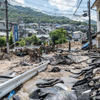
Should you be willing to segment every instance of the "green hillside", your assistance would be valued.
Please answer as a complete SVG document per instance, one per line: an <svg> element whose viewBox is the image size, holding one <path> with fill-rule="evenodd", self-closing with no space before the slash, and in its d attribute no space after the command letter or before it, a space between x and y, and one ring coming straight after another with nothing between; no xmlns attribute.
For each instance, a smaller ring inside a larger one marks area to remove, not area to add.
<svg viewBox="0 0 100 100"><path fill-rule="evenodd" d="M9 22L17 22L20 17L23 17L23 21L26 23L32 23L36 22L41 23L39 22L44 23L51 23L66 24L73 24L77 25L86 24L85 22L83 23L84 22L70 20L69 18L56 16L52 16L45 14L44 14L41 12L36 11L30 8L18 6L13 6L9 4L8 7L8 12L9 10L8 14L9 18ZM0 10L0 17L1 21L3 18L4 20L5 12Z"/></svg>

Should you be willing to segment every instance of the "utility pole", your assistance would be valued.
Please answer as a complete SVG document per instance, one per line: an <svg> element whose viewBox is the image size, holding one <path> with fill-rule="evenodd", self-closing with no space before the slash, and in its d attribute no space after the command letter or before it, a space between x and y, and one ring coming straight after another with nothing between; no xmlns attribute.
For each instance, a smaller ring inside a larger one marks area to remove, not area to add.
<svg viewBox="0 0 100 100"><path fill-rule="evenodd" d="M89 48L91 51L92 47L92 41L91 28L91 9L90 4L90 0L88 2L88 6L89 18L89 36L90 46Z"/></svg>
<svg viewBox="0 0 100 100"><path fill-rule="evenodd" d="M26 37L26 22L25 24L25 39Z"/></svg>
<svg viewBox="0 0 100 100"><path fill-rule="evenodd" d="M9 55L9 39L8 26L8 2L9 1L5 0L5 6L6 18L6 36L7 48L7 52Z"/></svg>

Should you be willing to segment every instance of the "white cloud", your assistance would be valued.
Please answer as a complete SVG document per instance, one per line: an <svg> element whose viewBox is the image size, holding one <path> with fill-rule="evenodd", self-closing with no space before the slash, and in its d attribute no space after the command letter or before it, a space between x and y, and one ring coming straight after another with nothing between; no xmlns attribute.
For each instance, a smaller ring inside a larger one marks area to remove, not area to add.
<svg viewBox="0 0 100 100"><path fill-rule="evenodd" d="M62 10L67 10L67 11L75 7L72 6L75 6L77 2L77 0L49 0L50 5L57 7L59 10L64 11Z"/></svg>
<svg viewBox="0 0 100 100"><path fill-rule="evenodd" d="M9 2L13 5L25 6L25 4L24 0L9 0Z"/></svg>
<svg viewBox="0 0 100 100"><path fill-rule="evenodd" d="M19 3L24 4L24 0L14 0Z"/></svg>

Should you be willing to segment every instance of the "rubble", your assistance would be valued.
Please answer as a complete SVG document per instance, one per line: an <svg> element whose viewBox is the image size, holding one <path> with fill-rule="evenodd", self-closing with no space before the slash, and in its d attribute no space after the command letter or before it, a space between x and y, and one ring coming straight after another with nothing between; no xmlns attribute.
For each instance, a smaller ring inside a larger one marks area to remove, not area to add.
<svg viewBox="0 0 100 100"><path fill-rule="evenodd" d="M80 63L84 61L86 61L90 58L88 56L84 56L72 55L68 55L68 59L69 58L75 63Z"/></svg>
<svg viewBox="0 0 100 100"><path fill-rule="evenodd" d="M68 64L69 65L73 63L73 61L66 55L68 54L56 54L56 56L55 54L51 60L51 65L66 64Z"/></svg>
<svg viewBox="0 0 100 100"><path fill-rule="evenodd" d="M29 97L34 100L36 99L37 100L77 100L77 99L76 95L74 91L69 91L67 90L66 92L65 88L64 90L62 86L56 86L58 85L51 87L53 88L48 88L38 89L36 90L32 93L31 93ZM65 87L67 86L64 86L64 83L63 86Z"/></svg>
<svg viewBox="0 0 100 100"><path fill-rule="evenodd" d="M51 79L49 80L45 80L45 81L41 83L37 83L36 85L40 88L51 87L58 83L65 83L60 79Z"/></svg>
<svg viewBox="0 0 100 100"><path fill-rule="evenodd" d="M84 78L76 82L73 86L77 93L78 99L79 100L94 100L93 98L97 97L99 92L100 86L100 77L96 77L95 73L96 74L99 74L100 76L100 73L98 73L100 70L99 65L100 67L100 63L96 63L98 62L91 64L90 65L88 68L82 69L80 73L76 73L79 75L77 76L83 76ZM82 90L81 88L81 92L80 89L81 87L82 89L82 87L86 89L84 90L85 89ZM87 92L89 89L90 91L87 93ZM92 92L95 91L95 94ZM94 99L96 100L98 100L98 99ZM94 94L93 96L91 95Z"/></svg>
<svg viewBox="0 0 100 100"><path fill-rule="evenodd" d="M44 47L39 48L41 49L26 49L24 54L27 54L27 56L22 56L20 57L16 56L17 61L14 61L14 58L10 58L13 63L8 64L8 61L6 61L9 66L10 67L6 68L5 65L4 68L1 72L1 76L2 74L2 72L6 73L9 71L13 71L9 73L13 73L17 74L15 76L19 75L34 67L35 67L36 62L40 62L42 60L50 60L50 63L47 68L46 71L40 73L35 77L30 80L24 84L23 83L23 87L17 94L20 98L22 100L26 100L26 98L29 100L36 100L34 99L41 100L56 100L54 99L61 100L99 100L100 94L100 57L99 53L90 52L90 53L87 51L71 52L67 52L63 50L53 53L49 53L52 51L49 46L45 49ZM1 77L2 78L6 78L6 75L2 76ZM7 76L8 79L12 78L8 76ZM3 71L6 69L8 70L7 71ZM3 67L3 64L0 64L0 66L2 65ZM54 48L53 51L55 51ZM46 52L46 54L43 53ZM0 62L0 63L4 63L2 62ZM20 50L19 53L20 55Z"/></svg>
<svg viewBox="0 0 100 100"><path fill-rule="evenodd" d="M55 67L50 71L48 72L60 72L62 70L60 68L56 67Z"/></svg>

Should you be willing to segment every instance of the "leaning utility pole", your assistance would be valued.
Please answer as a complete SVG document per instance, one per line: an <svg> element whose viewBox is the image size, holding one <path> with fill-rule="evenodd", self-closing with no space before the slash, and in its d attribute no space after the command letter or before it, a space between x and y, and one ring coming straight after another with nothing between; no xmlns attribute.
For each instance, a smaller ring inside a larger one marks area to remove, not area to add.
<svg viewBox="0 0 100 100"><path fill-rule="evenodd" d="M6 36L7 48L7 52L9 55L9 39L8 26L8 4L7 0L5 0L5 6L6 18Z"/></svg>
<svg viewBox="0 0 100 100"><path fill-rule="evenodd" d="M90 4L90 0L88 2L88 6L89 18L89 38L90 46L89 48L91 51L92 47L92 40L91 27L91 9Z"/></svg>

